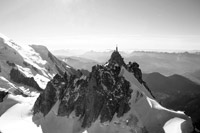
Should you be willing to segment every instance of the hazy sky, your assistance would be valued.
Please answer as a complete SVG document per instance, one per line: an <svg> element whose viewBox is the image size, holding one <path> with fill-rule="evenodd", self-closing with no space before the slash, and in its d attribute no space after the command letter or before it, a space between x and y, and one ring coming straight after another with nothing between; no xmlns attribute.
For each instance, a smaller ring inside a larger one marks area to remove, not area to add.
<svg viewBox="0 0 200 133"><path fill-rule="evenodd" d="M100 50L113 49L117 43L121 50L140 50L144 49L163 50L200 50L200 0L0 0L0 32L11 38L18 43L25 44L41 44L46 46L51 49L69 49Z"/></svg>

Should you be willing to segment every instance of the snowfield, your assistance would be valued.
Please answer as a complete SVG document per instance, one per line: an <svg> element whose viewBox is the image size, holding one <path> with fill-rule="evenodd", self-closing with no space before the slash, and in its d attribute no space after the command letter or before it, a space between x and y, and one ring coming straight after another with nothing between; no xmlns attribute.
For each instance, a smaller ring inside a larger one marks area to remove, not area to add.
<svg viewBox="0 0 200 133"><path fill-rule="evenodd" d="M21 96L14 96L11 94L10 94L5 98L3 103L0 103L0 113L3 113L1 117L0 118L0 131L3 133L42 133L42 132L41 128L36 126L32 121L32 114L31 110L35 100L36 100L37 97L33 97L25 98Z"/></svg>

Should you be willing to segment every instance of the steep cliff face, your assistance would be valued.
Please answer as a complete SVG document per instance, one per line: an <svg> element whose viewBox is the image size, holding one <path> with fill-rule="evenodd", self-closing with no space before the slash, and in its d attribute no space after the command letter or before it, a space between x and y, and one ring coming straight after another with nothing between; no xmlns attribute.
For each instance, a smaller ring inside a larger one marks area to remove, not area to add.
<svg viewBox="0 0 200 133"><path fill-rule="evenodd" d="M84 76L78 77L75 75L67 75L65 72L64 76L56 75L47 85L45 90L39 97L35 104L34 109L34 113L42 112L45 116L48 113L57 100L60 100L60 106L58 110L58 116L69 116L74 110L77 117L81 117L83 120L83 126L87 127L100 116L101 122L110 121L115 113L120 117L130 109L128 102L130 100L132 91L130 88L130 83L123 77L119 75L122 66L126 67L129 71L133 73L138 80L139 81L143 82L141 70L140 70L138 65L132 69L132 64L128 65L125 64L123 59L118 51L114 51L109 61L104 65L97 65L92 67L92 71L88 77ZM97 106L94 109L94 105Z"/></svg>
<svg viewBox="0 0 200 133"><path fill-rule="evenodd" d="M4 97L10 93L4 91L0 91L0 102L3 102Z"/></svg>
<svg viewBox="0 0 200 133"><path fill-rule="evenodd" d="M59 99L60 103L57 114L59 116L68 116L68 118L73 111L76 117L79 117L82 122L82 126L83 128L91 126L92 122L95 122L99 117L100 119L101 123L111 121L115 113L119 117L124 116L122 115L130 110L129 101L131 97L132 90L130 89L130 85L128 81L126 81L124 77L120 77L115 69L110 70L110 67L98 66L93 67L92 71L88 77L83 76L79 77L72 75L67 77L63 77L56 75L52 81L48 83L45 90L39 97L35 104L34 109L35 114L39 112L43 113L45 117L48 113L56 102Z"/></svg>
<svg viewBox="0 0 200 133"><path fill-rule="evenodd" d="M26 75L22 74L18 69L14 68L12 68L10 72L10 79L15 82L20 84L27 85L27 86L35 88L38 92L44 91L43 90L43 88L42 90L34 79L33 77L26 77Z"/></svg>
<svg viewBox="0 0 200 133"><path fill-rule="evenodd" d="M41 125L44 129L46 133L58 132L54 129L59 128L59 132L79 133L85 130L90 133L106 133L115 132L134 133L138 132L145 133L153 133L155 132L164 133L164 127L166 122L176 116L186 122L185 126L188 132L192 130L190 118L183 114L168 110L159 105L154 99L146 84L142 79L142 73L137 63L130 63L126 65L118 51L114 51L109 61L104 65L97 65L92 67L92 71L88 77L81 75L68 75L66 72L63 76L57 75L48 83L46 88L37 99L33 108L34 115L33 120L37 125ZM65 119L65 126L61 127L62 126L57 127L51 123L61 119ZM45 123L56 127L52 130L48 130L47 126L45 126ZM70 121L74 123L71 128L66 121ZM44 117L45 121L41 122ZM52 121L47 121L49 119Z"/></svg>

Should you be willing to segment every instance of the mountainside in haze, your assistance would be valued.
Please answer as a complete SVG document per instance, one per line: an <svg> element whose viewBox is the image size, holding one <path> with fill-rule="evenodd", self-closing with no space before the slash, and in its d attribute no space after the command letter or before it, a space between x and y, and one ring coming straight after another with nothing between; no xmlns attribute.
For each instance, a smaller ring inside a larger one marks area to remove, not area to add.
<svg viewBox="0 0 200 133"><path fill-rule="evenodd" d="M200 70L196 70L196 71L186 73L183 75L192 81L194 81L196 83L200 84Z"/></svg>
<svg viewBox="0 0 200 133"><path fill-rule="evenodd" d="M133 52L128 58L124 58L128 61L131 60L131 61L133 60L137 62L141 65L141 69L142 69L144 73L158 72L164 75L171 75L176 74L183 75L188 72L193 72L197 70L199 70L200 60L199 61L200 55L197 53L190 53L186 52L182 53L173 53L155 52Z"/></svg>
<svg viewBox="0 0 200 133"><path fill-rule="evenodd" d="M200 129L200 115L199 117L200 111L200 85L197 84L180 75L174 75L166 77L158 73L151 73L149 74L144 74L143 76L145 81L158 101L165 107L175 110L179 110L183 111L188 115L192 117L193 121L198 128Z"/></svg>
<svg viewBox="0 0 200 133"><path fill-rule="evenodd" d="M103 52L95 51L91 50L91 51L84 52L72 50L56 50L52 52L54 53L54 54L59 57L76 57L81 58L85 60L86 59L92 60L99 63L103 63L107 61L112 53L112 50L102 51ZM126 57L130 55L125 52L121 51L120 50L120 54L124 57Z"/></svg>
<svg viewBox="0 0 200 133"><path fill-rule="evenodd" d="M69 57L61 56L57 56L58 58L64 62L65 62L71 66L76 69L82 69L86 70L91 71L92 67L93 66L98 64L99 63L95 61L90 59L86 59L81 57Z"/></svg>
<svg viewBox="0 0 200 133"><path fill-rule="evenodd" d="M177 53L157 52L151 52L139 51L135 51L131 53L128 53L120 52L122 56L123 56L126 63L130 61L136 61L141 67L141 68L145 74L146 73L158 72L164 75L171 75L175 74L184 75L184 76L188 73L190 76L187 77L193 77L194 81L196 80L194 79L198 79L197 82L200 83L198 78L196 78L200 76L198 72L199 70L200 62L199 57L200 59L200 55L198 52L190 53L186 52L182 53ZM111 51L105 52L101 52L89 51L84 54L80 55L78 55L78 57L95 60L97 62L101 63L106 62L109 58ZM80 61L80 66L82 65Z"/></svg>
<svg viewBox="0 0 200 133"><path fill-rule="evenodd" d="M76 56L80 56L80 55L84 54L84 51L80 50L78 50L64 49L65 50L62 49L58 50L52 50L52 53L57 56L66 57Z"/></svg>
<svg viewBox="0 0 200 133"><path fill-rule="evenodd" d="M112 133L116 132L123 133L164 133L176 133L181 131L190 133L193 130L191 120L189 117L182 113L169 110L163 107L157 102L155 101L151 92L142 78L142 73L137 62L126 64L117 50L112 53L110 60L103 65L97 65L92 67L92 70L88 77L81 75L77 76L64 74L64 76L56 75L47 85L46 89L40 95L36 101L33 110L34 112L33 121L36 125L41 126L44 133L53 133L57 132L62 133L68 132L69 133Z"/></svg>

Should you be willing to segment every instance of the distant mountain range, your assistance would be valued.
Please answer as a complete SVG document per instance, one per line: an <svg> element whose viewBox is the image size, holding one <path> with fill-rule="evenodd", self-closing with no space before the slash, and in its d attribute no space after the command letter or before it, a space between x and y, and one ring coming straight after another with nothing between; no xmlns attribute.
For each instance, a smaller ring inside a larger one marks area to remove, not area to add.
<svg viewBox="0 0 200 133"><path fill-rule="evenodd" d="M197 70L193 72L189 72L184 74L184 76L193 81L199 84L200 84L200 69L198 70Z"/></svg>
<svg viewBox="0 0 200 133"><path fill-rule="evenodd" d="M72 56L70 57L61 56L57 56L58 58L64 62L65 62L71 66L76 69L82 69L86 70L91 71L92 67L93 66L98 64L99 63L95 61L90 59L79 57Z"/></svg>
<svg viewBox="0 0 200 133"><path fill-rule="evenodd" d="M187 73L194 72L195 70L199 70L200 60L200 54L198 53L186 53L188 52L182 53L167 53L149 52L134 52L127 58L124 59L128 60L135 61L139 63L141 67L144 71L143 72L145 73L158 72L165 75L182 74L180 75Z"/></svg>
<svg viewBox="0 0 200 133"><path fill-rule="evenodd" d="M66 56L64 57L68 56L66 57L73 56L79 56L85 53L84 51L80 50L74 50L66 49L62 49L60 50L53 50L52 53L57 56Z"/></svg>
<svg viewBox="0 0 200 133"><path fill-rule="evenodd" d="M123 56L126 63L130 61L134 61L139 63L141 68L145 74L146 73L158 72L160 73L167 76L175 74L183 75L184 76L195 82L200 84L200 53L198 52L189 53L187 52L181 53L177 53L157 52L133 51L135 52L130 53L120 52L122 56ZM63 60L70 65L75 68L85 69L90 71L92 66L92 65L97 64L97 63L102 64L108 60L109 56L112 52L113 51L101 52L90 51L83 54L76 56L63 56L59 59L65 59L67 60Z"/></svg>

